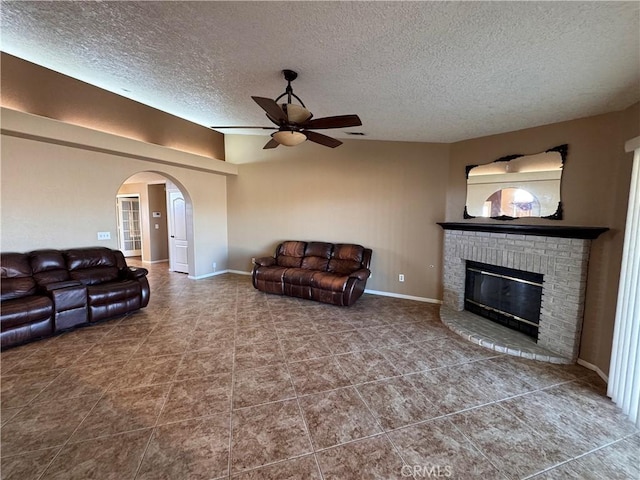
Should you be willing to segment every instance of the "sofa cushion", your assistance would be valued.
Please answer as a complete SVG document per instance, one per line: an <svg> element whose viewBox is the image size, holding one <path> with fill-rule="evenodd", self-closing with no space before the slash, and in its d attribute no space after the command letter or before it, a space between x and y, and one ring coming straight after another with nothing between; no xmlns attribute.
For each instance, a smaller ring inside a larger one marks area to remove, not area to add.
<svg viewBox="0 0 640 480"><path fill-rule="evenodd" d="M52 283L66 281L70 278L65 259L61 251L57 250L36 250L29 254L30 263L36 283L40 286L45 286Z"/></svg>
<svg viewBox="0 0 640 480"><path fill-rule="evenodd" d="M361 268L361 263L363 259L364 247L352 244L336 244L333 250L331 258L328 267L328 271L344 275L347 275Z"/></svg>
<svg viewBox="0 0 640 480"><path fill-rule="evenodd" d="M296 241L285 241L280 245L276 254L276 260L278 265L284 267L300 267L302 262L306 245L306 242Z"/></svg>
<svg viewBox="0 0 640 480"><path fill-rule="evenodd" d="M108 304L125 300L134 297L139 297L141 293L141 288L140 283L134 280L126 280L122 281L102 283L98 285L92 285L87 288L87 292L90 305L95 305Z"/></svg>
<svg viewBox="0 0 640 480"><path fill-rule="evenodd" d="M53 310L53 302L48 297L32 295L32 296L4 301L2 303L2 309L0 321L2 331L20 326L48 319L52 316Z"/></svg>
<svg viewBox="0 0 640 480"><path fill-rule="evenodd" d="M113 252L109 248L94 247L92 248L72 249L65 251L65 256L71 279L79 281L86 285L94 285L117 280L119 271L116 258Z"/></svg>
<svg viewBox="0 0 640 480"><path fill-rule="evenodd" d="M27 254L19 253L2 253L0 262L1 270L1 278L0 285L2 302L13 299L25 297L36 293L36 283L32 276L32 271Z"/></svg>

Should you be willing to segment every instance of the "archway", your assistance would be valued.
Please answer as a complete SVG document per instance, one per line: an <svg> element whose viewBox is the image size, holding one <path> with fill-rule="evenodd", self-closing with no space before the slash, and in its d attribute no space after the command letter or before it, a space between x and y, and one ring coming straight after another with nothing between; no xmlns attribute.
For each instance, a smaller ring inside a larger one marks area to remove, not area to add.
<svg viewBox="0 0 640 480"><path fill-rule="evenodd" d="M518 218L531 216L536 217L540 216L540 203L536 196L530 192L521 188L515 188L511 187L502 189L495 192L485 200L485 212L488 211L490 217L508 216Z"/></svg>
<svg viewBox="0 0 640 480"><path fill-rule="evenodd" d="M193 275L194 267L193 240L193 208L191 198L186 188L175 177L160 171L142 171L129 176L123 181L116 194L116 205L117 231L119 247L126 254L134 255L138 253L143 263L167 263L169 270ZM136 201L138 205L139 229L130 223L136 220L135 207ZM140 245L140 252L128 248ZM136 235L139 235L139 240L136 244ZM123 209L123 203L129 210Z"/></svg>

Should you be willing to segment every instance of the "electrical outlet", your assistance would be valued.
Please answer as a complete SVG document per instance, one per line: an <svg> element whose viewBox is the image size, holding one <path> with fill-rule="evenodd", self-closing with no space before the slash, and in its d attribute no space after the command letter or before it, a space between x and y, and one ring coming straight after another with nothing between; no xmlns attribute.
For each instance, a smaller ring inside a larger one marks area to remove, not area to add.
<svg viewBox="0 0 640 480"><path fill-rule="evenodd" d="M111 238L110 232L97 232L97 239L100 240L110 240Z"/></svg>
<svg viewBox="0 0 640 480"><path fill-rule="evenodd" d="M255 259L256 261L255 257L252 257L251 261L253 265L254 263L255 265Z"/></svg>
<svg viewBox="0 0 640 480"><path fill-rule="evenodd" d="M213 262L212 266L213 268L213 272L216 272L217 264L216 262Z"/></svg>
<svg viewBox="0 0 640 480"><path fill-rule="evenodd" d="M404 274L399 274L399 282L404 282L405 280Z"/></svg>

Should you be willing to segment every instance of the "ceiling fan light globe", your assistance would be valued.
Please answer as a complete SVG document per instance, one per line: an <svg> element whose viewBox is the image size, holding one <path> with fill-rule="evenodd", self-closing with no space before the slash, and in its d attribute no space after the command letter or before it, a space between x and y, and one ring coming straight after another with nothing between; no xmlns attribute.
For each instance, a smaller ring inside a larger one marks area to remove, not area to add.
<svg viewBox="0 0 640 480"><path fill-rule="evenodd" d="M300 132L287 130L275 132L272 136L279 144L286 146L294 146L298 145L307 140L307 136Z"/></svg>
<svg viewBox="0 0 640 480"><path fill-rule="evenodd" d="M304 107L300 106L300 105L288 103L282 105L283 110L286 112L289 123L295 123L299 124L303 123L307 120L312 116L311 112Z"/></svg>

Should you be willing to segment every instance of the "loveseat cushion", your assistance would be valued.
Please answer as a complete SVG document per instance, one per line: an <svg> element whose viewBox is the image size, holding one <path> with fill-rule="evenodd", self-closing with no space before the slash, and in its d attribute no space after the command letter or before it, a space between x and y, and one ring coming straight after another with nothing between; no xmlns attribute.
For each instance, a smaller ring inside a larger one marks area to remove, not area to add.
<svg viewBox="0 0 640 480"><path fill-rule="evenodd" d="M328 267L328 271L343 275L347 275L361 268L364 251L364 247L352 244L335 244Z"/></svg>
<svg viewBox="0 0 640 480"><path fill-rule="evenodd" d="M91 248L71 249L65 252L66 260L71 279L79 281L86 285L93 285L100 284L117 280L119 275L119 270L116 258L114 254L110 249L98 247Z"/></svg>
<svg viewBox="0 0 640 480"><path fill-rule="evenodd" d="M70 278L65 259L61 251L49 249L51 250L37 250L30 253L29 258L34 278L39 287L43 287L50 284L69 280Z"/></svg>
<svg viewBox="0 0 640 480"><path fill-rule="evenodd" d="M259 280L271 282L280 282L283 280L283 276L287 269L284 267L272 266L268 267L258 268L255 273L257 279Z"/></svg>
<svg viewBox="0 0 640 480"><path fill-rule="evenodd" d="M2 310L0 320L2 331L28 324L48 319L52 316L53 310L53 303L47 296L42 296L32 295L32 296L4 301L2 303Z"/></svg>
<svg viewBox="0 0 640 480"><path fill-rule="evenodd" d="M311 284L312 288L317 288L319 289L340 292L344 290L346 284L349 279L349 275L340 275L328 272L316 272L311 279Z"/></svg>
<svg viewBox="0 0 640 480"><path fill-rule="evenodd" d="M304 257L302 261L301 268L305 269L322 271L326 271L333 248L333 244L324 242L309 242L305 248Z"/></svg>
<svg viewBox="0 0 640 480"><path fill-rule="evenodd" d="M28 255L21 253L2 253L0 261L1 271L1 278L0 283L1 295L0 297L2 302L8 300L20 298L36 294L36 283L32 276L32 272ZM4 310L4 302L2 307Z"/></svg>
<svg viewBox="0 0 640 480"><path fill-rule="evenodd" d="M303 259L306 245L306 242L296 241L285 241L280 245L276 254L276 261L279 266L284 267L300 267Z"/></svg>
<svg viewBox="0 0 640 480"><path fill-rule="evenodd" d="M302 268L288 268L284 273L283 279L285 283L289 283L294 285L305 286L310 286L312 277L318 272L314 270L309 270Z"/></svg>

